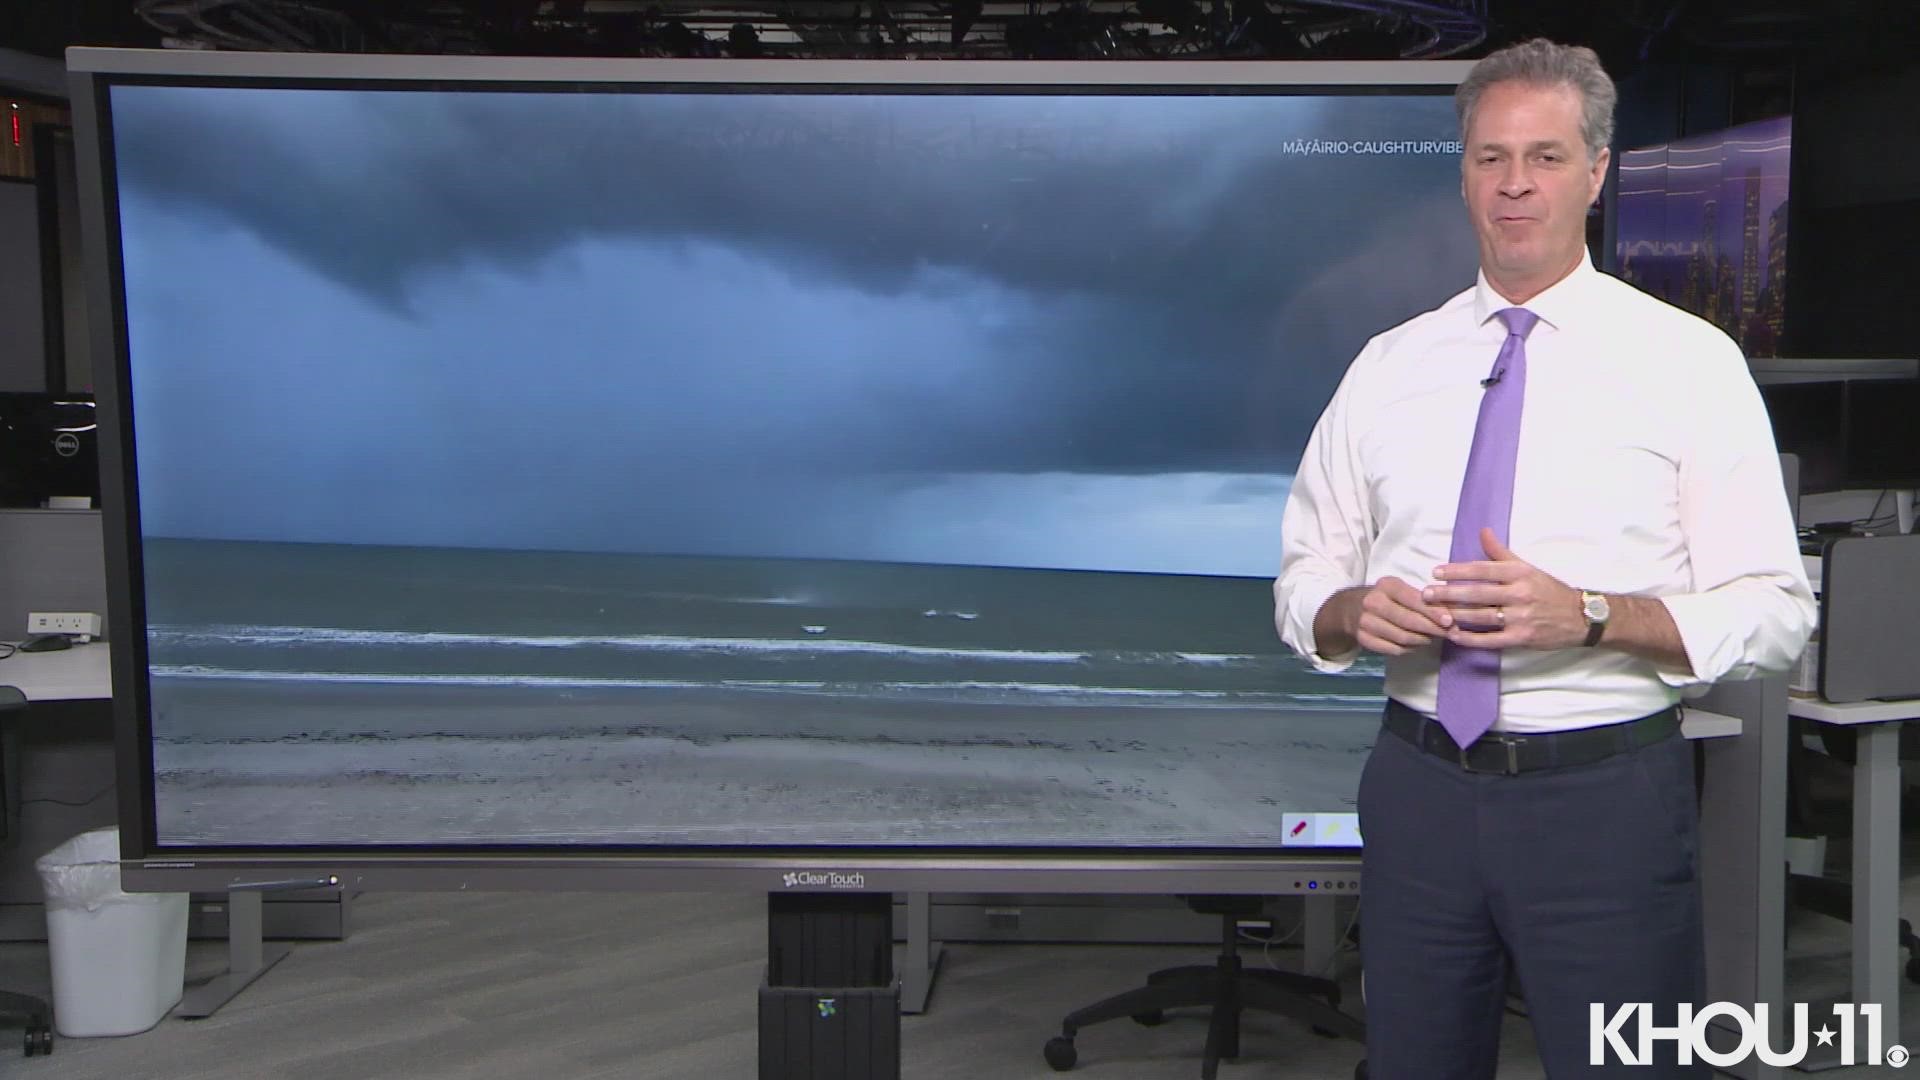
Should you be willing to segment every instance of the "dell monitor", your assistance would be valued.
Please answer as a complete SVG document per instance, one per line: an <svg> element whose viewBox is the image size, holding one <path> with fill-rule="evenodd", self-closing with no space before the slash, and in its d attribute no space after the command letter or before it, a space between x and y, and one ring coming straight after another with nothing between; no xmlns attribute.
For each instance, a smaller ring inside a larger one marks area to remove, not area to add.
<svg viewBox="0 0 1920 1080"><path fill-rule="evenodd" d="M1900 380L1846 382L1844 469L1850 488L1920 491L1920 378Z"/></svg>
<svg viewBox="0 0 1920 1080"><path fill-rule="evenodd" d="M1817 493L1847 490L1920 490L1920 422L1920 378L1826 380L1769 384L1760 387L1780 451L1800 456L1802 493Z"/></svg>
<svg viewBox="0 0 1920 1080"><path fill-rule="evenodd" d="M1795 454L1799 461L1799 488L1796 494L1832 492L1844 487L1846 467L1842 443L1845 382L1826 380L1761 384L1760 389L1779 452Z"/></svg>
<svg viewBox="0 0 1920 1080"><path fill-rule="evenodd" d="M40 508L52 506L97 507L100 493L96 405L90 395L25 392L0 392L0 508Z"/></svg>

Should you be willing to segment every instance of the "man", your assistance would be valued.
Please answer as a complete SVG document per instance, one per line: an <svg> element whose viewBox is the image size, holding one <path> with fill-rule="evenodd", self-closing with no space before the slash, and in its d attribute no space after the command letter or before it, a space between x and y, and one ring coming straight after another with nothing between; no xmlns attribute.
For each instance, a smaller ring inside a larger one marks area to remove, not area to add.
<svg viewBox="0 0 1920 1080"><path fill-rule="evenodd" d="M1704 1066L1679 1067L1671 1042L1662 1068L1589 1065L1589 1003L1654 1002L1656 1023L1671 1024L1677 1002L1706 1003L1691 749L1678 732L1678 700L1706 683L1788 669L1810 635L1814 615L1767 416L1738 347L1711 325L1594 270L1584 248L1585 216L1607 174L1615 89L1592 51L1533 40L1480 61L1456 93L1465 146L1462 191L1482 255L1475 287L1370 341L1352 364L1309 439L1285 512L1275 620L1285 642L1323 671L1345 669L1362 649L1385 656L1388 709L1358 790L1366 865L1361 917L1369 1064L1374 1080L1478 1080L1493 1077L1511 960L1549 1077L1705 1077Z"/></svg>

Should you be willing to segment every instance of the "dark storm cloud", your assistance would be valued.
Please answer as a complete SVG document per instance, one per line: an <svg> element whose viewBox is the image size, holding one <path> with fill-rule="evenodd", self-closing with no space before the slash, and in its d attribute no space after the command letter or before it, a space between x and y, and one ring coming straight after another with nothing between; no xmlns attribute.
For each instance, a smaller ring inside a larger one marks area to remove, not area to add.
<svg viewBox="0 0 1920 1080"><path fill-rule="evenodd" d="M262 91L142 87L114 94L125 184L233 219L338 280L398 307L420 276L471 261L518 266L585 236L702 237L759 248L880 293L914 286L916 270L931 264L964 269L1018 288L1083 291L1190 312L1268 302L1298 274L1312 271L1289 254L1325 252L1345 227L1338 207L1390 207L1434 162L1390 155L1336 166L1275 152L1282 138L1446 139L1438 101L1217 98L1139 98L1124 103L1069 97L879 99L853 95L732 96Z"/></svg>
<svg viewBox="0 0 1920 1080"><path fill-rule="evenodd" d="M182 535L381 537L388 541L805 553L955 550L979 521L1033 517L1021 499L1071 505L1062 476L1286 473L1346 362L1367 337L1466 285L1472 262L1451 157L1288 155L1288 139L1446 139L1445 101L1210 99L916 98L902 106L854 96L753 98L255 91L141 87L116 89L113 106L135 368L144 378L142 448L174 472L153 474L155 525ZM1272 485L1091 484L1114 505L1175 496L1224 511L1278 513ZM1118 535L1121 516L1092 500L1048 525ZM891 547L863 548L875 507L901 507ZM955 474L1043 476L977 486L940 479ZM258 493L242 529L229 494ZM1088 537L1040 540L1031 549L1072 550ZM1238 537L1271 527L1233 516Z"/></svg>

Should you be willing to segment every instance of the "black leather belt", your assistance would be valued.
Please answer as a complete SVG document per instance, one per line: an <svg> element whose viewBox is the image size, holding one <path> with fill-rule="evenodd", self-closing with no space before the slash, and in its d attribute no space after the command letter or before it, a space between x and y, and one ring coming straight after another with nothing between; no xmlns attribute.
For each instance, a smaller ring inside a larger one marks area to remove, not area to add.
<svg viewBox="0 0 1920 1080"><path fill-rule="evenodd" d="M1680 731L1680 713L1675 706L1633 721L1567 731L1531 734L1487 733L1463 750L1441 724L1395 700L1389 699L1384 718L1384 727L1419 749L1456 763L1465 771L1509 775L1544 769L1592 764L1618 754L1657 743Z"/></svg>

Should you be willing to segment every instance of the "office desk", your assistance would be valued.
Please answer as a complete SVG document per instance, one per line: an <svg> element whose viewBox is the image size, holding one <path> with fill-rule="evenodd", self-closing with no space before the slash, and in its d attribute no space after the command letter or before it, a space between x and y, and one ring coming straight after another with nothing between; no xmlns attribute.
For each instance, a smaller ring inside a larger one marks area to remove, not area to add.
<svg viewBox="0 0 1920 1080"><path fill-rule="evenodd" d="M11 685L20 689L30 701L105 699L112 697L109 646L102 640L58 652L32 653L15 652L11 657L0 659L0 685Z"/></svg>
<svg viewBox="0 0 1920 1080"><path fill-rule="evenodd" d="M1900 917L1900 724L1920 718L1920 699L1836 704L1819 699L1789 695L1788 715L1823 723L1858 728L1854 782L1852 882L1852 1000L1857 1004L1881 1004L1886 1044L1899 1043L1901 965L1894 932Z"/></svg>
<svg viewBox="0 0 1920 1080"><path fill-rule="evenodd" d="M25 798L39 804L24 807L15 822L19 832L0 852L0 941L44 941L46 931L42 887L34 859L80 832L111 825L116 821L115 762L110 700L109 647L103 642L50 653L17 653L0 660L0 685L17 686L29 701L29 709L13 719Z"/></svg>
<svg viewBox="0 0 1920 1080"><path fill-rule="evenodd" d="M1690 708L1683 709L1681 731L1683 736L1690 740L1728 738L1740 735L1743 730L1743 722L1739 717Z"/></svg>

